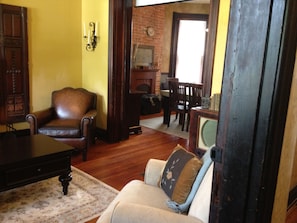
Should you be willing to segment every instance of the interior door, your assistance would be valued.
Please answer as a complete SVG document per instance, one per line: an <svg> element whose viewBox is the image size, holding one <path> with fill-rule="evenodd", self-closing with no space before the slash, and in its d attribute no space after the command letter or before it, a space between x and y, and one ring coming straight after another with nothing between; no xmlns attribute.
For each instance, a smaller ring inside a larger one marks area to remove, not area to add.
<svg viewBox="0 0 297 223"><path fill-rule="evenodd" d="M28 58L27 35L27 8L0 4L0 16L1 20L0 25L0 55L1 59L0 78L0 123L8 125L13 123L25 121L25 116L29 111L29 97Z"/></svg>

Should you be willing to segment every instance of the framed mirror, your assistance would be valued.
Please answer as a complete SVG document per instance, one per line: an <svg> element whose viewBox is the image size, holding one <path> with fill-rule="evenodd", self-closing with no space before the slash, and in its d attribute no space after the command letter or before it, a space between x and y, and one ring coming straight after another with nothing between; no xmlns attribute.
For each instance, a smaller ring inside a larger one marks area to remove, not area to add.
<svg viewBox="0 0 297 223"><path fill-rule="evenodd" d="M144 45L134 44L133 47L133 68L140 69L146 69L151 68L153 67L154 59L154 46Z"/></svg>

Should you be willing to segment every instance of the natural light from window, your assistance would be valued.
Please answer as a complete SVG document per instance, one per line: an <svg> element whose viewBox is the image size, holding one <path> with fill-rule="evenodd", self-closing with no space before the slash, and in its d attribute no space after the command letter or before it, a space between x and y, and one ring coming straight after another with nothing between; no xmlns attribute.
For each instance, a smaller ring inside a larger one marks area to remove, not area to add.
<svg viewBox="0 0 297 223"><path fill-rule="evenodd" d="M180 20L179 27L178 39L177 48L176 71L175 77L179 79L180 82L198 83L202 83L202 77L203 63L205 51L206 33L207 25L206 21L188 20Z"/></svg>

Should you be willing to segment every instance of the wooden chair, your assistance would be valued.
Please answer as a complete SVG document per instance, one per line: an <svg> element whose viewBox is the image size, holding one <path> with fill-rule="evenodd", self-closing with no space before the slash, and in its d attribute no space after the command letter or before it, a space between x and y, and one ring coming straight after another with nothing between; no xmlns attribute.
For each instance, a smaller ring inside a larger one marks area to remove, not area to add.
<svg viewBox="0 0 297 223"><path fill-rule="evenodd" d="M201 84L189 83L189 111L187 117L187 124L186 131L188 131L190 119L190 112L191 108L201 106L202 97L203 91L203 84Z"/></svg>
<svg viewBox="0 0 297 223"><path fill-rule="evenodd" d="M169 119L168 124L167 124L169 128L170 122L171 111L175 111L176 113L176 120L178 117L179 114L180 116L180 121L179 121L182 126L182 131L184 130L185 122L185 117L189 112L189 91L190 91L188 83L185 83L179 82L175 80L171 80L167 83L169 83Z"/></svg>

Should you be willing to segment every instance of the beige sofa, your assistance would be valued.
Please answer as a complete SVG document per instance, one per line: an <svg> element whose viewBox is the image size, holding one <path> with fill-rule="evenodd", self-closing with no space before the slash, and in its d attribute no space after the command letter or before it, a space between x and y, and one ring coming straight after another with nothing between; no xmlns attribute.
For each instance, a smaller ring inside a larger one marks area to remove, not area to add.
<svg viewBox="0 0 297 223"><path fill-rule="evenodd" d="M197 178L200 173L201 181L188 210L187 214L180 214L167 206L168 197L159 186L159 183L166 161L154 159L150 159L147 164L145 171L144 181L134 180L125 185L124 187L113 201L103 213L96 223L153 223L158 222L179 223L183 222L196 223L208 223L210 205L213 168L213 163L210 157L210 150L203 156L203 164L197 176Z"/></svg>

